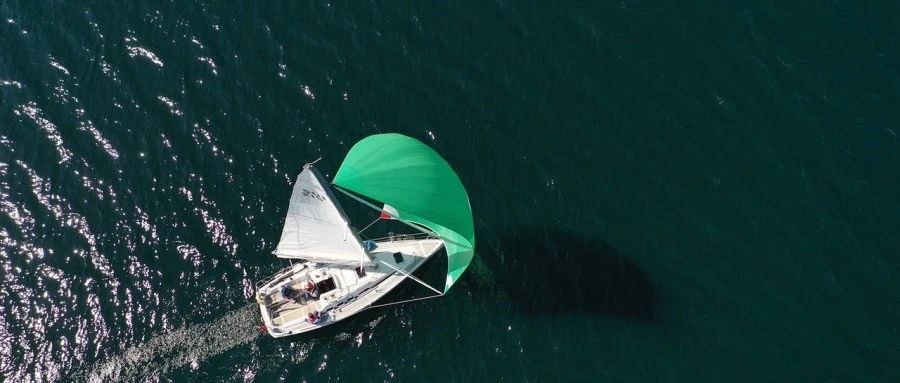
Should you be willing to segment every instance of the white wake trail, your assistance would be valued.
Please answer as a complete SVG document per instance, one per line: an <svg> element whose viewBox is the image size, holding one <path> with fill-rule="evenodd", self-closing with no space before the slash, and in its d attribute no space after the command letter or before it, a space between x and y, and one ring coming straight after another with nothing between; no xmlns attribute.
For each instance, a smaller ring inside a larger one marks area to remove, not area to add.
<svg viewBox="0 0 900 383"><path fill-rule="evenodd" d="M258 328L253 324L258 322L257 313L253 304L230 312L214 322L185 326L169 332L155 336L147 342L133 346L122 352L90 368L77 377L79 381L96 382L123 381L145 381L153 377L158 377L174 369L190 364L196 364L232 348L249 342L259 336Z"/></svg>

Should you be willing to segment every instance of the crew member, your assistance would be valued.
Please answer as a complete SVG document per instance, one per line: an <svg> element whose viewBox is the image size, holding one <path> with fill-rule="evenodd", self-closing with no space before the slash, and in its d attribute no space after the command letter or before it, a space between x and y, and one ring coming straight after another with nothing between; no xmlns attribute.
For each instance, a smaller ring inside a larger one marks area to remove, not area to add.
<svg viewBox="0 0 900 383"><path fill-rule="evenodd" d="M307 280L304 286L304 292L307 298L310 299L315 299L319 297L319 292L317 287L315 283L311 280Z"/></svg>

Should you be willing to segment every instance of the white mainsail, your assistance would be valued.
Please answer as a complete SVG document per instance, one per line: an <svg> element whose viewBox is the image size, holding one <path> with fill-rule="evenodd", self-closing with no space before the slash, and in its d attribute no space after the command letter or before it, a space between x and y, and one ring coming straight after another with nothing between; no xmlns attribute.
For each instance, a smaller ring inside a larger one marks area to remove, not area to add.
<svg viewBox="0 0 900 383"><path fill-rule="evenodd" d="M350 226L349 221L328 187L323 185L321 177L312 165L307 165L298 176L293 188L287 215L281 238L274 253L280 258L299 258L322 263L369 263L371 259L357 234Z"/></svg>

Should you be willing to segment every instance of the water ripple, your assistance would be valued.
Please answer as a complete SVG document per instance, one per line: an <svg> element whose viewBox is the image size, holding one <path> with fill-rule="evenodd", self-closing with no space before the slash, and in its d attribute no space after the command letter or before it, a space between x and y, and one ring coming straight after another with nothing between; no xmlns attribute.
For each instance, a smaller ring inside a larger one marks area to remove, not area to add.
<svg viewBox="0 0 900 383"><path fill-rule="evenodd" d="M213 243L223 248L228 254L233 255L237 254L238 245L233 236L229 233L229 229L223 220L212 215L209 210L218 210L215 203L207 198L201 191L199 194L199 202L201 206L195 206L193 210L202 220ZM194 201L193 193L185 188L179 189L187 201L190 202Z"/></svg>
<svg viewBox="0 0 900 383"><path fill-rule="evenodd" d="M109 156L114 160L119 158L119 153L102 133L98 130L90 119L83 119L86 114L84 108L79 108L75 109L76 115L79 119L78 126L79 130L89 133L94 140L105 152Z"/></svg>
<svg viewBox="0 0 900 383"><path fill-rule="evenodd" d="M49 56L49 63L50 65L63 73L68 76L70 74L69 70L59 63L57 59L56 60L53 56Z"/></svg>
<svg viewBox="0 0 900 383"><path fill-rule="evenodd" d="M87 251L78 249L74 250L75 254L80 254L91 262L95 268L110 282L112 287L117 286L112 269L107 259L97 249L97 238L91 231L85 217L75 211L62 195L50 193L53 187L49 181L42 178L22 161L17 159L16 163L26 172L30 180L32 193L37 200L57 221L61 226L74 229L89 247Z"/></svg>
<svg viewBox="0 0 900 383"><path fill-rule="evenodd" d="M47 139L51 141L56 149L59 159L59 163L64 163L69 161L72 157L72 153L65 145L59 131L54 123L42 116L41 111L35 102L29 102L14 109L14 114L18 116L25 115L39 127L45 134Z"/></svg>
<svg viewBox="0 0 900 383"><path fill-rule="evenodd" d="M208 57L197 57L198 61L206 63L210 68L211 73L214 75L218 75L217 68L218 70L218 68L212 58Z"/></svg>
<svg viewBox="0 0 900 383"><path fill-rule="evenodd" d="M40 247L34 244L37 225L30 210L11 201L22 199L13 192L10 184L11 172L9 164L0 163L0 211L15 225L14 233L0 226L0 282L4 287L0 292L0 302L5 310L0 325L0 355L4 362L0 369L0 373L11 381L52 381L60 379L63 371L70 369L73 363L87 354L89 347L100 348L88 332L104 333L105 326L100 309L98 297L88 294L88 299L94 299L96 306L91 309L95 322L89 325L89 318L76 316L84 296L76 285L76 277L50 263L59 262L60 256L54 256L53 249ZM38 200L65 220L69 220L68 225L80 230L79 217L68 215L59 208L55 198L42 191L43 185L34 187ZM12 344L11 339L16 339L24 343ZM26 259L25 264L17 262Z"/></svg>
<svg viewBox="0 0 900 383"><path fill-rule="evenodd" d="M129 36L124 38L124 40L129 57L142 57L148 59L152 63L160 67L164 67L163 61L153 52L137 44L137 38Z"/></svg>
<svg viewBox="0 0 900 383"><path fill-rule="evenodd" d="M18 89L22 89L23 87L22 83L12 80L0 80L0 86L3 86L14 87Z"/></svg>
<svg viewBox="0 0 900 383"><path fill-rule="evenodd" d="M160 101L168 107L171 114L176 116L180 116L184 114L178 109L178 106L176 102L169 98L164 96L157 96L158 100Z"/></svg>
<svg viewBox="0 0 900 383"><path fill-rule="evenodd" d="M20 233L27 237L33 237L33 233L35 222L33 215L25 206L15 203L11 196L11 192L9 184L7 180L9 169L9 164L0 162L0 212L4 213L13 222Z"/></svg>

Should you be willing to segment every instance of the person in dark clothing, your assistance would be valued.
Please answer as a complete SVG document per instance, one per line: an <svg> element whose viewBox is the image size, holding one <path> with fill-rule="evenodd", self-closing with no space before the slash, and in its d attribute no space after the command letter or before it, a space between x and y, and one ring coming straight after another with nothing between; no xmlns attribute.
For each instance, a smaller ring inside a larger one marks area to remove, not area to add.
<svg viewBox="0 0 900 383"><path fill-rule="evenodd" d="M286 299L293 300L299 296L301 292L293 288L289 285L285 285L282 289L281 293Z"/></svg>

